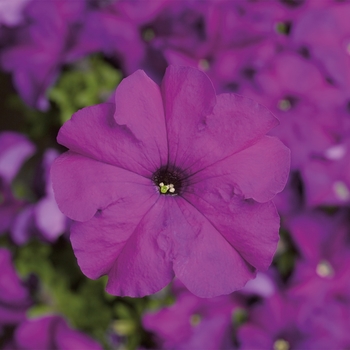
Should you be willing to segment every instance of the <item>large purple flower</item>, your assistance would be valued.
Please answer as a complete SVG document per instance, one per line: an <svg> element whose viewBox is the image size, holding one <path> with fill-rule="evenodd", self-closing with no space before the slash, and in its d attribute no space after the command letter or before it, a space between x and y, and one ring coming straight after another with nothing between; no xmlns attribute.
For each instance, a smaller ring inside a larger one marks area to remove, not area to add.
<svg viewBox="0 0 350 350"><path fill-rule="evenodd" d="M170 66L167 70L160 88L142 71L138 71L122 81L116 91L115 104L103 104L79 110L61 129L58 136L58 142L71 149L56 160L52 168L53 187L59 208L74 221L71 228L71 241L81 269L89 278L97 278L106 273L109 277L107 292L118 295L141 296L158 291L170 282L175 274L192 293L205 298L226 294L243 287L247 281L255 276L257 270L265 270L270 265L278 240L279 217L271 200L276 193L282 190L287 180L289 168L289 151L278 139L264 135L279 123L268 110L249 99L232 94L216 95L213 86L205 74L195 68Z"/></svg>

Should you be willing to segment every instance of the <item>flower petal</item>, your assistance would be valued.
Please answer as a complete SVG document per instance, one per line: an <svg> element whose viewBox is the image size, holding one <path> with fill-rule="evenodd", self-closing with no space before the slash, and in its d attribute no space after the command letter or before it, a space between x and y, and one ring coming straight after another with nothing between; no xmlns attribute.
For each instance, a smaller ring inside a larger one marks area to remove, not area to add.
<svg viewBox="0 0 350 350"><path fill-rule="evenodd" d="M0 132L0 175L3 181L10 183L14 178L17 174L25 161L34 154L35 150L34 144L26 137L18 133L12 132L10 131Z"/></svg>
<svg viewBox="0 0 350 350"><path fill-rule="evenodd" d="M192 155L193 150L192 143L197 136L205 126L205 119L212 111L216 101L215 90L209 78L201 71L189 67L169 66L166 71L161 87L165 109L165 114L167 126L169 153L169 163L176 165L181 164L187 167L186 159ZM194 161L191 159L190 164Z"/></svg>
<svg viewBox="0 0 350 350"><path fill-rule="evenodd" d="M34 210L35 222L37 227L45 238L46 239L51 242L55 241L61 234L65 231L66 227L67 218L61 213L53 197L51 196L47 196L38 202Z"/></svg>
<svg viewBox="0 0 350 350"><path fill-rule="evenodd" d="M166 115L169 147L169 162L191 173L195 172L254 144L271 129L278 125L278 120L263 106L248 98L233 94L223 94L216 97L211 82L205 74L193 68L177 67L169 67L163 80L162 89Z"/></svg>
<svg viewBox="0 0 350 350"><path fill-rule="evenodd" d="M207 149L209 153L206 157L210 157L212 161L219 160L238 152L254 144L269 131L278 125L278 121L268 109L249 98L234 94L225 93L217 96L217 103L214 108L212 115L208 116L206 123L206 128L207 132L210 136L211 144L215 142L215 154L213 150Z"/></svg>
<svg viewBox="0 0 350 350"><path fill-rule="evenodd" d="M147 193L143 193L138 196L130 196L119 202L110 206L97 214L87 222L73 222L71 226L71 232L70 239L76 256L81 269L86 276L95 279L103 275L108 273L124 247L127 241L133 233L141 220L155 202L153 199L148 197Z"/></svg>
<svg viewBox="0 0 350 350"><path fill-rule="evenodd" d="M251 200L245 200L236 192L236 188L231 182L218 182L217 179L208 179L200 183L190 190L185 194L184 198L190 202L215 228L218 236L220 235L236 249L242 258L259 270L266 270L271 263L276 249L279 237L279 217L275 207L271 201L263 204Z"/></svg>
<svg viewBox="0 0 350 350"><path fill-rule="evenodd" d="M12 261L11 252L4 248L0 248L0 264L1 268L0 289L0 327L2 330L4 325L9 324L14 325L26 319L26 311L32 304L28 290L22 283L18 276Z"/></svg>
<svg viewBox="0 0 350 350"><path fill-rule="evenodd" d="M29 298L28 292L21 282L18 276L14 266L12 262L12 259L10 251L6 249L1 247L0 250L0 257L1 269L2 277L0 281L0 301L4 304L8 304L9 308L11 303L20 305L28 302Z"/></svg>
<svg viewBox="0 0 350 350"><path fill-rule="evenodd" d="M141 220L125 245L109 274L109 280L106 289L111 294L123 296L140 297L157 292L170 283L174 276L171 258L171 238L170 233L175 229L172 215L169 216L173 207L171 199L160 196L158 200L145 216Z"/></svg>
<svg viewBox="0 0 350 350"><path fill-rule="evenodd" d="M57 140L61 144L73 151L90 158L126 169L145 176L151 176L154 170L154 161L149 159L147 150L132 132L129 128L124 125L118 125L114 119L115 105L106 103L84 108L75 113L70 120L65 123L60 129Z"/></svg>
<svg viewBox="0 0 350 350"><path fill-rule="evenodd" d="M215 186L225 183L231 183L236 185L235 192L239 191L246 198L252 198L259 202L266 202L272 199L275 195L283 190L286 184L289 175L290 159L290 151L281 141L273 137L265 136L253 145L201 171L192 178L193 184L209 178L215 178Z"/></svg>
<svg viewBox="0 0 350 350"><path fill-rule="evenodd" d="M19 325L16 329L15 334L16 343L19 348L28 350L45 349L53 346L54 340L54 336L55 334L51 331L50 333L50 326L52 329L52 325L56 323L59 318L56 316L48 316L30 320L26 320Z"/></svg>
<svg viewBox="0 0 350 350"><path fill-rule="evenodd" d="M59 74L59 62L58 58L59 54L56 52L51 52L49 53L41 47L32 45L17 46L4 51L1 62L5 70L13 73L13 78L14 84L21 97L25 103L32 107L37 108L42 111L46 111L49 107L49 103L46 96L46 92L49 87L52 86ZM22 59L26 56L26 60Z"/></svg>
<svg viewBox="0 0 350 350"><path fill-rule="evenodd" d="M71 219L79 221L86 221L92 218L95 214L97 210L103 209L112 203L132 201L134 203L136 199L144 199L144 195L150 197L152 194L157 193L151 180L126 170L82 156L73 152L69 151L56 159L53 164L51 170L52 182L56 200L61 211Z"/></svg>
<svg viewBox="0 0 350 350"><path fill-rule="evenodd" d="M266 332L266 330L262 329L258 326L250 323L251 324L247 323L238 328L238 339L242 350L261 349L269 349L273 348L273 343L271 335Z"/></svg>
<svg viewBox="0 0 350 350"><path fill-rule="evenodd" d="M230 293L243 287L248 280L254 278L256 273L254 268L246 262L217 229L204 215L188 202L180 198L177 200L178 208L172 213L178 217L176 226L179 227L178 223L181 222L181 225L173 235L174 245L174 270L175 274L185 285L192 293L198 296L207 298Z"/></svg>
<svg viewBox="0 0 350 350"><path fill-rule="evenodd" d="M118 125L125 125L133 134L140 143L148 152L144 154L149 158L149 162L153 164L155 169L160 165L165 165L167 161L167 139L163 104L159 86L145 74L143 70L138 70L133 74L122 80L117 89L115 95L115 101L116 107L114 117Z"/></svg>
<svg viewBox="0 0 350 350"><path fill-rule="evenodd" d="M113 205L106 209L86 223L73 223L71 230L71 241L81 269L89 278L97 278L104 274L108 274L109 280L106 289L109 293L114 295L138 297L157 292L168 284L174 276L170 259L168 258L169 244L167 237L168 226L173 222L163 215L164 197L157 197L160 199L155 203L148 199L140 201L138 206L136 202L119 205Z"/></svg>
<svg viewBox="0 0 350 350"><path fill-rule="evenodd" d="M33 350L40 349L52 349L54 348L59 349L74 350L78 349L101 350L102 348L97 342L81 332L69 328L66 322L61 316L52 315L38 318L25 321L17 328L15 334L16 342L21 349Z"/></svg>
<svg viewBox="0 0 350 350"><path fill-rule="evenodd" d="M102 346L93 339L88 336L80 331L74 330L69 327L64 319L61 319L61 322L57 322L56 329L56 340L57 348L61 349L72 350L82 349L91 350L102 350Z"/></svg>

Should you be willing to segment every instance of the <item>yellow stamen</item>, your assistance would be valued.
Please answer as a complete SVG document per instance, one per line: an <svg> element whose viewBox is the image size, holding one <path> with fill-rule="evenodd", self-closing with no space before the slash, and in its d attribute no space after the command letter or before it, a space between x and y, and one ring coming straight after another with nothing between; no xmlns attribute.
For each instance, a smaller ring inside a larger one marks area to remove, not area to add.
<svg viewBox="0 0 350 350"><path fill-rule="evenodd" d="M288 342L283 339L279 339L275 341L273 347L274 350L289 350L290 348L290 346Z"/></svg>
<svg viewBox="0 0 350 350"><path fill-rule="evenodd" d="M193 314L190 319L190 324L194 327L198 325L201 321L201 316L198 314Z"/></svg>

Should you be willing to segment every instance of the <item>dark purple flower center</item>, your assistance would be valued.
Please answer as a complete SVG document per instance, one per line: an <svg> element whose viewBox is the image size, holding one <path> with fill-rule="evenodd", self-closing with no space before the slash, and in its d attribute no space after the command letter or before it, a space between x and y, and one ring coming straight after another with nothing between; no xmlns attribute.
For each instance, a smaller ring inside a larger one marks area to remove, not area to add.
<svg viewBox="0 0 350 350"><path fill-rule="evenodd" d="M160 194L171 195L177 195L181 194L184 188L184 181L185 177L183 172L179 169L174 167L167 166L163 166L154 173L152 179L154 183L158 188Z"/></svg>
<svg viewBox="0 0 350 350"><path fill-rule="evenodd" d="M300 6L303 5L305 1L303 0L280 0L281 2L290 7L294 7L295 8Z"/></svg>

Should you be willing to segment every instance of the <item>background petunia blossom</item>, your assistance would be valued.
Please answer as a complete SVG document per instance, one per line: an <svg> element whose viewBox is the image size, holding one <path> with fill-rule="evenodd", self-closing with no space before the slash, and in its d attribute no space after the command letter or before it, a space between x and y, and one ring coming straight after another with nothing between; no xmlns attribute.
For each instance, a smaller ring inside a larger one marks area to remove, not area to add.
<svg viewBox="0 0 350 350"><path fill-rule="evenodd" d="M102 104L82 109L63 125L58 136L58 142L70 149L54 162L51 173L55 195L59 208L74 221L71 227L71 242L80 267L87 276L94 279L108 274L107 292L116 295L136 297L154 293L166 286L176 275L193 294L202 297L211 297L229 293L243 287L247 281L255 277L257 270L266 270L270 264L278 242L279 217L271 199L284 188L289 172L289 150L276 138L264 135L272 128L278 125L277 119L264 107L247 98L232 94L216 95L212 83L203 72L189 67L169 66L159 87L141 69L122 81L115 92L115 104Z"/></svg>

